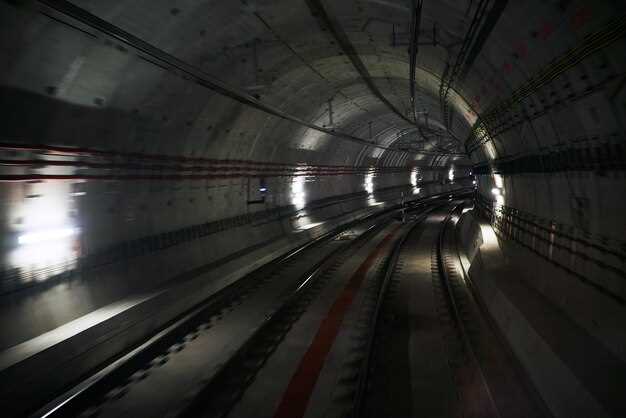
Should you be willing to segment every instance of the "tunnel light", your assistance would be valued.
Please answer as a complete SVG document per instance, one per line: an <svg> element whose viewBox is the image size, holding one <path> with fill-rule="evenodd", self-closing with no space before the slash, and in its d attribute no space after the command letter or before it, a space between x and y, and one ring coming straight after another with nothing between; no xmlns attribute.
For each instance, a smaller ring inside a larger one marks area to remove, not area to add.
<svg viewBox="0 0 626 418"><path fill-rule="evenodd" d="M306 224L299 227L298 230L307 230L321 225L325 223L323 222L311 222L313 223Z"/></svg>
<svg viewBox="0 0 626 418"><path fill-rule="evenodd" d="M418 179L418 172L417 168L413 168L410 174L410 184L414 187L418 186L417 185Z"/></svg>
<svg viewBox="0 0 626 418"><path fill-rule="evenodd" d="M364 183L364 187L365 191L369 194L373 194L374 189L374 185L373 181L374 175L372 172L369 173L365 175Z"/></svg>
<svg viewBox="0 0 626 418"><path fill-rule="evenodd" d="M496 150L492 142L489 141L484 144L484 147L486 151L486 153L489 159L492 160L496 158Z"/></svg>
<svg viewBox="0 0 626 418"><path fill-rule="evenodd" d="M17 237L18 245L11 254L11 263L27 274L29 280L43 281L55 274L74 268L77 256L77 236L80 232L79 228L68 226L25 232Z"/></svg>
<svg viewBox="0 0 626 418"><path fill-rule="evenodd" d="M36 244L44 242L55 241L61 240L78 234L78 228L72 227L65 227L61 228L29 232L18 236L18 244L23 245Z"/></svg>
<svg viewBox="0 0 626 418"><path fill-rule="evenodd" d="M455 180L454 179L454 167L451 166L448 172L448 179L451 181Z"/></svg>
<svg viewBox="0 0 626 418"><path fill-rule="evenodd" d="M472 182L473 185L476 185L477 183L476 179L475 181L474 179Z"/></svg>
<svg viewBox="0 0 626 418"><path fill-rule="evenodd" d="M494 174L493 176L495 185L497 188L502 189L504 188L504 184L503 177L499 174Z"/></svg>
<svg viewBox="0 0 626 418"><path fill-rule="evenodd" d="M497 237L494 230L489 224L485 223L480 223L479 227L480 226L483 243L480 248L489 249L494 249L499 247Z"/></svg>
<svg viewBox="0 0 626 418"><path fill-rule="evenodd" d="M264 193L268 191L267 187L260 187L259 189L259 193L260 192Z"/></svg>
<svg viewBox="0 0 626 418"><path fill-rule="evenodd" d="M299 176L292 179L291 188L291 192L290 199L293 206L298 210L303 209L306 203L305 182L305 176Z"/></svg>
<svg viewBox="0 0 626 418"><path fill-rule="evenodd" d="M7 252L6 263L19 272L19 279L25 281L43 281L50 277L75 268L81 250L79 236L83 232L79 226L80 219L75 202L76 197L86 194L81 190L76 190L76 182L41 182L28 184L25 188L25 198L11 206L9 213L11 221L10 228L14 233L10 248ZM72 175L73 171L63 167L48 170L49 174Z"/></svg>
<svg viewBox="0 0 626 418"><path fill-rule="evenodd" d="M504 187L504 181L503 177L499 174L493 173L493 180L496 187L492 188L491 192L495 196L496 206L503 206L505 202L504 196L505 192Z"/></svg>
<svg viewBox="0 0 626 418"><path fill-rule="evenodd" d="M419 178L418 179L419 171L415 166L411 171L410 176L410 183L413 188L412 193L414 195L416 195L420 193L420 189L417 185L419 180L421 180L421 177Z"/></svg>

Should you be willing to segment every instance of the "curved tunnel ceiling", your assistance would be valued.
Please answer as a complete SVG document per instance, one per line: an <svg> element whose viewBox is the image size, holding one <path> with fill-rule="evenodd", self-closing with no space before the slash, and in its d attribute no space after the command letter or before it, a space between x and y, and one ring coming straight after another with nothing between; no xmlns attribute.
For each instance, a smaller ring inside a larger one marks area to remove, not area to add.
<svg viewBox="0 0 626 418"><path fill-rule="evenodd" d="M505 100L526 73L560 52L549 43L550 36L575 40L596 29L594 23L606 21L612 11L609 3L589 18L584 18L585 9L568 7L570 2L546 2L531 9L519 2L497 1L460 2L354 1L330 2L310 0L302 1L178 2L108 2L76 1L76 7L61 1L40 1L35 8L23 8L18 22L31 28L17 39L17 45L35 43L36 47L12 49L13 57L3 71L9 85L39 93L44 90L58 99L81 106L93 106L116 110L126 114L162 118L164 127L178 122L187 125L176 132L176 148L152 142L161 152L180 151L232 158L251 158L262 141L264 158L286 147L298 161L298 150L322 151L316 158L327 161L355 162L364 144L369 143L367 155L380 158L386 149L404 150L418 159L432 160L437 153L460 158L479 113ZM194 71L198 70L236 90L242 104L196 86L186 72L167 64L166 71L159 67L163 63L145 51L115 30L124 31L176 58ZM226 123L246 129L245 138L222 140L230 146L205 144L194 133ZM409 86L412 35L416 41L415 106L418 127L412 135L401 135L414 125ZM269 107L309 125L287 122L253 106ZM508 30L519 23L520 16L527 17L529 36ZM548 22L575 19L583 12L582 23L572 28ZM49 134L72 144L72 136L57 126ZM44 59L46 66L33 84L33 61ZM47 43L60 38L68 43L61 54ZM130 143L123 135L117 135L120 150ZM416 33L411 31L416 9L419 21ZM495 143L486 155L493 158L498 147ZM95 22L104 32L84 25ZM561 7L572 16L559 16ZM104 35L107 29L118 38ZM540 12L541 20L532 16Z"/></svg>
<svg viewBox="0 0 626 418"><path fill-rule="evenodd" d="M619 41L626 33L623 1L602 1L592 8L581 1L514 2L505 0L455 1L352 0L252 1L79 1L41 0L2 2L2 49L6 57L0 71L5 89L4 149L30 149L39 145L77 147L93 155L104 152L122 155L151 155L162 158L344 166L357 168L370 167L481 165L498 158L532 153L561 143L563 138L596 135L598 129L581 118L578 100L606 88L620 92L623 62ZM548 121L523 126L549 112ZM415 78L413 98L410 79ZM566 90L557 94L557 85Z"/></svg>
<svg viewBox="0 0 626 418"><path fill-rule="evenodd" d="M502 258L519 254L523 270L540 258L563 274L553 296L576 311L590 293L612 322L618 318L600 295L626 306L623 288L625 249L623 179L626 157L626 1L618 0L235 0L0 0L0 224L0 297L20 313L2 316L4 349L37 337L101 308L175 283L196 294L176 304L182 312L199 302L215 277L221 285L302 244L364 218L401 208L403 221L406 201L452 200L455 192L472 193L475 217L489 218L488 241L511 241ZM615 323L582 319L594 331ZM570 272L582 282L573 290ZM555 284L556 273L541 278ZM611 345L626 354L607 332ZM177 289L166 295L178 300ZM534 252L525 257L522 246Z"/></svg>
<svg viewBox="0 0 626 418"><path fill-rule="evenodd" d="M64 2L51 1L47 14L55 15L54 7L87 22L96 17L108 22L236 89L246 100L251 99L319 127L362 139L385 148L368 147L370 156L380 157L386 148L393 149L399 134L414 126L409 94L409 57L402 37L410 25L411 11L404 2L301 2L252 2L182 3L175 8L152 2L148 5L135 2L75 2L86 11L82 15ZM143 114L147 104L167 121L183 117L193 122L190 131L200 130L208 119L218 124L230 119L233 126L256 127L245 142L267 141L277 151L277 141L286 141L289 149L340 152L354 157L361 147L345 142L345 138L292 123L286 123L248 106L224 98L189 82L176 80L171 67L167 73L153 63L155 59L139 50L129 54L128 46L91 28L86 31L90 36L78 32L68 24L81 28L81 23L62 14L57 21L25 11L20 18L33 27L30 40L40 39L43 45L23 51L13 62L8 75L12 86L39 91L46 85L54 86L49 93L64 101L83 106L98 106L136 113L140 103ZM463 123L454 123L448 135L442 121L438 91L446 60L444 45L462 36L436 29L425 29L420 34L418 55L416 109L420 128L402 140L420 145L417 159L430 158L442 152L461 155L460 141L442 141L446 137L465 138L473 121L472 109L453 89L449 100ZM70 38L74 47L46 60L48 67L41 80L44 86L33 84L28 67L43 54L50 55L41 36ZM424 7L422 28L429 25L434 13L462 19L461 10ZM229 146L221 157L251 157L241 154L243 147ZM190 148L201 149L196 138L190 138ZM440 20L437 27L447 28L450 24ZM324 152L323 161L336 159ZM361 74L355 64L355 60L363 64ZM319 9L324 11L326 19L319 17ZM159 31L146 31L153 24ZM221 116L220 109L230 114ZM254 152L254 145L245 151Z"/></svg>

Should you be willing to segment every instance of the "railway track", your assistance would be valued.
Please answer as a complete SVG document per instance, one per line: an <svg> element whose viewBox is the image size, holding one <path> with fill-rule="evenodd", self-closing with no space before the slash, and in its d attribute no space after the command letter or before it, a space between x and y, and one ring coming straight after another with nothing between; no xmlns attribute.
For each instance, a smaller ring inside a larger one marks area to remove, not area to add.
<svg viewBox="0 0 626 418"><path fill-rule="evenodd" d="M425 226L423 220L414 223L397 242L388 260L369 326L366 354L360 369L356 393L349 413L343 413L343 417L412 416L437 416L494 418L501 417L540 417L549 416L545 407L528 382L505 342L484 310L461 263L457 240L456 225L465 203L455 202L433 213ZM420 275L415 265L430 261L430 270ZM412 291L411 285L421 293L417 299L406 296ZM418 285L411 281L428 279L431 283ZM425 305L425 310L411 309L412 304ZM422 315L431 309L434 314L430 319ZM424 357L424 362L414 361L420 356ZM421 381L414 374L423 374ZM439 355L440 369L436 366Z"/></svg>
<svg viewBox="0 0 626 418"><path fill-rule="evenodd" d="M367 337L367 341L364 352L363 359L358 372L358 381L354 390L354 396L352 406L350 412L346 415L354 418L366 416L366 411L365 400L368 394L370 375L375 372L373 367L376 344L377 340L381 335L381 326L384 326L382 317L385 303L388 303L390 289L394 284L395 274L403 262L401 257L403 247L412 233L421 226L423 221L434 208L422 214L418 217L412 220L410 226L403 231L403 235L397 241L392 249L380 278L380 282L369 322Z"/></svg>
<svg viewBox="0 0 626 418"><path fill-rule="evenodd" d="M269 358L274 352L292 326L302 315L307 309L310 303L317 297L324 286L333 276L334 272L364 243L383 227L387 224L383 223L374 226L358 237L349 247L345 247L339 252L335 252L305 278L278 309L266 318L264 322L255 332L220 369L216 375L196 396L194 401L183 412L180 416L189 418L198 416L221 417L226 417Z"/></svg>
<svg viewBox="0 0 626 418"><path fill-rule="evenodd" d="M273 286L274 293L292 292L285 300L285 305L291 305L291 301L300 295L317 277L322 269L350 247L350 241L341 238L352 231L359 236L353 240L358 241L365 239L388 222L388 216L368 224L360 231L354 231L348 228L334 234L330 234L300 248L261 268L245 278L220 292L203 306L195 310L189 315L173 324L171 328L166 330L147 346L127 359L114 370L106 374L89 386L78 392L42 416L47 417L100 416L102 407L108 403L121 399L132 389L133 384L145 379L150 373L166 364L171 358L191 344L204 332L225 319L227 314L265 289L272 288L272 285L293 275L290 286ZM260 330L275 322L274 318L283 314L284 309L280 307L260 320ZM254 336L233 356L233 360L239 357L239 352L248 348Z"/></svg>
<svg viewBox="0 0 626 418"><path fill-rule="evenodd" d="M398 210L352 223L339 230L331 232L277 259L221 291L183 317L178 319L148 341L120 358L32 415L37 417L104 416L115 416L121 411L109 406L121 403L136 392L136 386L149 379L162 379L162 369L171 361L175 366L182 353L189 351L202 351L203 347L215 343L207 339L206 332L225 326L230 320L237 322L237 312L249 322L235 339L217 351L223 358L211 372L204 375L195 389L184 396L173 409L174 415L195 416L201 413L207 416L225 416L234 406L288 331L333 276L333 272L363 245L383 229L389 226L399 214ZM449 199L448 193L412 203L408 211L416 211L434 207ZM167 402L167 390L163 390L159 402ZM197 370L204 366L197 363Z"/></svg>
<svg viewBox="0 0 626 418"><path fill-rule="evenodd" d="M455 413L468 417L514 417L519 418L552 416L530 382L522 367L514 356L513 351L495 323L484 307L480 294L474 290L472 282L462 263L458 245L457 226L461 213L460 207L456 207L447 216L441 226L436 246L432 253L433 272L441 284L439 291L442 327L445 331L450 368L454 379L458 401L455 405Z"/></svg>
<svg viewBox="0 0 626 418"><path fill-rule="evenodd" d="M406 361L411 354L398 347L408 346L408 330L411 325L397 307L405 302L397 297L399 293L407 293L406 282L413 280L415 273L411 267L411 261L418 255L415 251L426 228L424 221L431 215L437 216L437 213L448 213L436 222L440 227L442 232L452 213L463 204L456 202L429 211L414 219L394 245L391 251L383 271L369 322L364 360L360 366L354 398L349 411L342 416L355 418L360 417L376 417L383 413L393 416L415 416L410 401L412 396L410 388L410 378ZM432 241L434 250L439 249L441 237L437 234ZM385 380L385 373L401 383L391 385ZM432 268L433 275L443 271L437 262ZM396 362L400 356L403 360Z"/></svg>
<svg viewBox="0 0 626 418"><path fill-rule="evenodd" d="M459 402L456 406L457 414L468 417L499 418L500 414L476 353L471 334L475 326L475 319L472 314L473 297L464 276L459 273L458 258L453 232L453 227L450 222L453 215L460 206L455 206L442 221L438 238L433 246L432 254L433 274L438 277L440 282L439 295L441 302L443 325L448 353L449 363L455 382L459 396Z"/></svg>
<svg viewBox="0 0 626 418"><path fill-rule="evenodd" d="M512 417L545 416L544 410L522 380L508 351L481 307L460 262L455 226L464 203L446 194L414 204L406 217L395 211L354 223L284 255L227 288L112 365L32 416L43 417L87 417L130 416L140 410L143 416L214 417L245 417L258 407L259 417L303 417L310 405L324 408L327 417L376 417L384 411L391 416L418 416L449 395L446 413L450 416L479 417ZM442 357L444 368L438 371L434 382L422 368L437 352L423 353L425 363L415 365L413 349L440 340L434 346ZM411 305L431 298L433 318L422 323L411 322ZM438 394L416 400L416 374L424 373L429 386L440 386ZM412 281L421 280L415 265L425 268L418 301L410 299ZM261 389L276 385L276 393ZM419 327L435 330L430 336ZM178 383L190 390L177 391ZM196 370L203 372L191 380Z"/></svg>

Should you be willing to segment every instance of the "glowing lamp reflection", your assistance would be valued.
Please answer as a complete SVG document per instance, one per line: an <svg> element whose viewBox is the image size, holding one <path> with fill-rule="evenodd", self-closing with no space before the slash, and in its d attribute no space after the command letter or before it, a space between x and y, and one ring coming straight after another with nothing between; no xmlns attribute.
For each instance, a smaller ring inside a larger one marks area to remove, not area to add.
<svg viewBox="0 0 626 418"><path fill-rule="evenodd" d="M418 182L418 172L417 168L413 168L410 174L410 184L414 187L416 187Z"/></svg>
<svg viewBox="0 0 626 418"><path fill-rule="evenodd" d="M50 241L54 241L70 237L74 235L77 235L79 231L78 228L68 227L63 228L53 229L48 230L38 231L29 232L18 236L18 242L20 245L35 244Z"/></svg>
<svg viewBox="0 0 626 418"><path fill-rule="evenodd" d="M485 247L487 249L498 248L498 240L494 230L490 225L481 223L480 226L482 235L483 243L481 247Z"/></svg>
<svg viewBox="0 0 626 418"><path fill-rule="evenodd" d="M19 271L20 278L24 281L37 280L44 280L51 276L74 268L80 252L80 244L78 237L82 231L75 223L74 189L70 183L60 182L43 182L30 184L24 192L26 196L21 203L12 208L11 216L13 220L12 226L16 235L16 246L12 248L7 258L8 263Z"/></svg>
<svg viewBox="0 0 626 418"><path fill-rule="evenodd" d="M503 177L499 174L495 174L493 175L495 186L501 189L504 187L504 181Z"/></svg>
<svg viewBox="0 0 626 418"><path fill-rule="evenodd" d="M301 230L307 230L318 226L324 224L324 222L314 222L312 223L306 224L299 227L298 229Z"/></svg>
<svg viewBox="0 0 626 418"><path fill-rule="evenodd" d="M364 187L365 191L369 194L373 194L374 188L374 181L373 183L374 174L370 172L371 173L366 174L365 176L364 183Z"/></svg>
<svg viewBox="0 0 626 418"><path fill-rule="evenodd" d="M410 174L410 183L413 188L412 193L414 195L416 195L420 193L420 189L421 188L417 187L418 183L418 175L419 173L417 168L413 168Z"/></svg>
<svg viewBox="0 0 626 418"><path fill-rule="evenodd" d="M504 179L500 174L494 173L493 176L494 183L496 187L492 188L491 192L495 196L496 204L499 207L505 204L504 194L505 195L504 183Z"/></svg>
<svg viewBox="0 0 626 418"><path fill-rule="evenodd" d="M291 189L291 202L297 210L303 209L306 204L305 182L305 178L306 177L302 176L292 178Z"/></svg>

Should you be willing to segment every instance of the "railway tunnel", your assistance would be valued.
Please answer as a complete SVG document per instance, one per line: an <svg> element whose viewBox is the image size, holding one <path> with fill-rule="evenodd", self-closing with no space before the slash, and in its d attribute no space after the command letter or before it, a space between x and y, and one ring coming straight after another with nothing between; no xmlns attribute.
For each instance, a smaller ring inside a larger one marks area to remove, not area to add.
<svg viewBox="0 0 626 418"><path fill-rule="evenodd" d="M626 221L626 147L626 3L616 0L231 0L116 0L0 0L0 207L0 401L2 416L15 417L620 417L626 416Z"/></svg>

